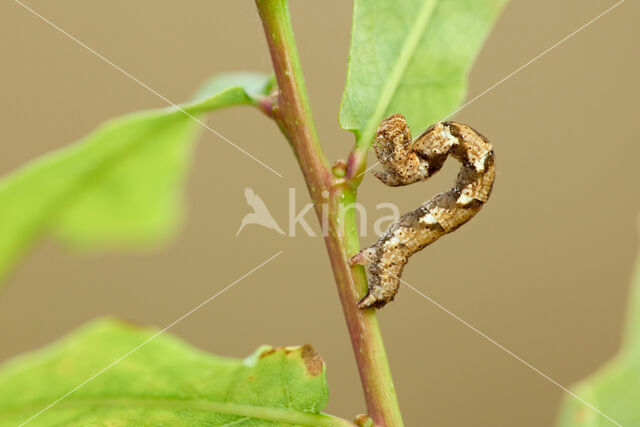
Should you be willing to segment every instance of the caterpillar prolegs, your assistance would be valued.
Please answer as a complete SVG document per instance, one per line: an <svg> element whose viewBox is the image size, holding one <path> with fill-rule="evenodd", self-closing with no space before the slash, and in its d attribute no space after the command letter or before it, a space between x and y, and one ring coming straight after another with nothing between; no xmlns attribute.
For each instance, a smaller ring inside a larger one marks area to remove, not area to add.
<svg viewBox="0 0 640 427"><path fill-rule="evenodd" d="M487 139L468 126L453 122L441 122L431 126L412 143L409 129L405 119L401 114L394 114L383 120L379 126L374 147L383 169L373 174L388 186L402 186L427 179L441 169L449 154L463 163L453 188L437 195L423 204L417 209L398 218L374 244L362 250L350 259L351 265L360 264L365 265L370 279L368 293L357 303L360 308L381 307L394 299L400 284L399 279L408 257L432 243L442 236L455 230L473 217L488 199L492 189L495 175L494 151Z"/></svg>

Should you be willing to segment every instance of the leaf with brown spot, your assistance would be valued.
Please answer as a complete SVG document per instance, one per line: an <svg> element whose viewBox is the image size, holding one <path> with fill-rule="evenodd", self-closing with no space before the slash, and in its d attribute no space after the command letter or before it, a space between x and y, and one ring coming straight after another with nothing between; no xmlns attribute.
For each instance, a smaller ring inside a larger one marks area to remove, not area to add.
<svg viewBox="0 0 640 427"><path fill-rule="evenodd" d="M163 425L180 426L203 425L211 426L234 425L289 425L344 426L352 423L321 413L329 401L324 363L311 346L295 347L279 347L263 346L246 359L229 359L205 353L165 333L149 340L157 331L146 328L135 328L115 320L101 320L91 323L49 347L6 363L0 369L0 426L19 425L134 348L138 349L33 419L32 425Z"/></svg>

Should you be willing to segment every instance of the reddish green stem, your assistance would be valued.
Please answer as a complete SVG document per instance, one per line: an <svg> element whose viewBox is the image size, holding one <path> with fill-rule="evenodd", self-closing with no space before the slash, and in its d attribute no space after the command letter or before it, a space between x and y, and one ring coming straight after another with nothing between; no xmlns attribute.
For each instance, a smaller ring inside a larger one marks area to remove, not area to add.
<svg viewBox="0 0 640 427"><path fill-rule="evenodd" d="M333 174L321 148L311 112L291 26L287 0L255 0L263 24L273 63L279 90L278 97L270 112L291 144L302 170L319 218L322 222L322 204L327 203L329 207L328 217L329 232L325 239L339 294L357 362L369 415L377 426L402 426L403 424L382 338L374 310L360 310L355 303L367 291L367 278L362 266L350 268L348 258L358 252L359 248L354 209L348 207L355 203L357 185L361 179L355 176L354 169L361 171L364 167L363 153L352 154L349 159L345 177L344 164L335 169L337 176Z"/></svg>

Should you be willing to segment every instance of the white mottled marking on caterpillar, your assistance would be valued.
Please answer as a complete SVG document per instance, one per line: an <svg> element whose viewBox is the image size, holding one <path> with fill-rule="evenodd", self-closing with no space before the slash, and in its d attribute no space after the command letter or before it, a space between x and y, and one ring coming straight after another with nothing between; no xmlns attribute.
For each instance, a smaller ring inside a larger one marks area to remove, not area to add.
<svg viewBox="0 0 640 427"><path fill-rule="evenodd" d="M469 195L463 193L458 197L457 202L457 203L461 205L465 205L475 200L474 198L469 196Z"/></svg>
<svg viewBox="0 0 640 427"><path fill-rule="evenodd" d="M438 223L437 219L427 212L424 216L420 217L419 220L421 222L429 225L438 224Z"/></svg>
<svg viewBox="0 0 640 427"><path fill-rule="evenodd" d="M401 114L393 114L380 123L374 148L384 170L373 172L385 185L400 186L424 180L440 170L448 154L461 161L462 166L453 188L437 195L413 211L398 218L374 244L362 250L350 259L350 263L365 265L370 278L368 293L357 303L360 308L382 307L394 298L398 290L400 276L409 256L432 243L440 237L458 228L472 218L489 198L495 176L494 151L488 140L468 126L454 122L443 122L433 125L412 142L407 123Z"/></svg>

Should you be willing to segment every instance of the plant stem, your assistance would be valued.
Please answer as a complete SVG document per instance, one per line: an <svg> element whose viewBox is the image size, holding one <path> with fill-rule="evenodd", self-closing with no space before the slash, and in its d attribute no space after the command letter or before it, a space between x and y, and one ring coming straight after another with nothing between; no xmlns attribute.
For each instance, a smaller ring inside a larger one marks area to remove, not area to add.
<svg viewBox="0 0 640 427"><path fill-rule="evenodd" d="M374 309L360 310L355 303L367 291L367 279L363 268L359 266L351 268L348 263L348 258L359 250L359 246L354 209L358 179L334 176L322 150L312 116L291 25L287 0L255 0L263 24L272 59L278 85L278 99L270 112L291 144L302 171L319 219L322 221L322 205L328 204L328 230L325 240L357 363L365 396L368 413L376 426L402 426L403 424L386 354ZM355 161L362 170L362 152Z"/></svg>
<svg viewBox="0 0 640 427"><path fill-rule="evenodd" d="M376 426L403 426L402 418L381 334L374 309L363 310L358 308L355 302L366 293L368 287L366 274L362 266L350 268L347 259L359 251L359 244L356 223L354 205L356 198L356 190L346 181L344 185L336 185L332 190L329 205L329 235L325 238L341 301L358 367L366 402L368 413Z"/></svg>
<svg viewBox="0 0 640 427"><path fill-rule="evenodd" d="M310 109L309 102L290 24L287 4L286 0L256 0L267 38L278 85L278 96L272 109L272 115L294 148L294 152L300 164L313 200L321 200L323 191L327 190L331 183L332 175L327 161L320 146L318 136Z"/></svg>

